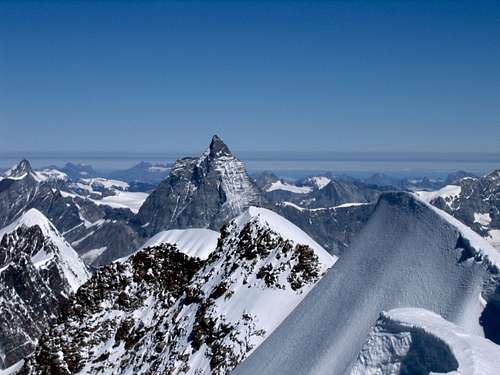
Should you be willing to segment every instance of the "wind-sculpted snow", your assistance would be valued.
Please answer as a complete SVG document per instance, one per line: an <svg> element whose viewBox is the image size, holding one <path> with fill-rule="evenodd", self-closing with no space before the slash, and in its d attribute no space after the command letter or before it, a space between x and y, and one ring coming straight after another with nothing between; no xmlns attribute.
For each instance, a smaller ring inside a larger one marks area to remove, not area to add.
<svg viewBox="0 0 500 375"><path fill-rule="evenodd" d="M216 249L218 240L220 233L209 229L199 228L190 228L188 229L176 229L165 231L158 233L149 239L141 248L152 247L165 243L175 244L179 250L189 256L202 259L207 259L210 254Z"/></svg>
<svg viewBox="0 0 500 375"><path fill-rule="evenodd" d="M31 209L9 226L0 230L0 368L12 365L33 351L38 338L58 314L60 304L66 301L90 276L84 265L76 253L45 217L38 210Z"/></svg>
<svg viewBox="0 0 500 375"><path fill-rule="evenodd" d="M79 290L72 304L68 305L58 323L43 340L36 354L28 359L21 374L46 374L49 368L55 374L99 374L103 371L107 374L227 374L266 338L309 292L335 260L304 233L288 221L265 209L251 208L250 210L223 227L217 247L205 262L188 257L169 244L144 249L122 262L116 262L99 272Z"/></svg>
<svg viewBox="0 0 500 375"><path fill-rule="evenodd" d="M396 374L406 375L417 374L437 374L486 375L497 375L500 368L500 346L479 336L470 334L458 326L447 321L440 316L424 309L412 308L401 308L382 313L377 323L370 333L349 375L363 375Z"/></svg>
<svg viewBox="0 0 500 375"><path fill-rule="evenodd" d="M238 375L304 374L317 375L344 374L349 372L380 312L401 307L413 307L424 308L439 314L471 334L484 335L493 339L499 332L498 316L500 296L500 278L497 267L493 265L483 253L475 248L478 238L472 240L465 237L467 233L459 229L424 203L405 193L388 193L381 196L373 214L345 254L279 327L234 373Z"/></svg>

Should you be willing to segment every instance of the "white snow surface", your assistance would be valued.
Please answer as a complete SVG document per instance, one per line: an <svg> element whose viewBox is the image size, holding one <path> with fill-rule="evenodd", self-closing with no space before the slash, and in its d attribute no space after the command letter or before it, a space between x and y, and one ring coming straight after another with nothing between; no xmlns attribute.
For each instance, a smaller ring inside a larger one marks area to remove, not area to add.
<svg viewBox="0 0 500 375"><path fill-rule="evenodd" d="M307 180L312 183L320 190L322 189L331 182L331 179L325 176L315 176L313 177L309 177Z"/></svg>
<svg viewBox="0 0 500 375"><path fill-rule="evenodd" d="M488 236L486 238L489 243L495 248L499 251L500 251L500 230L498 229L493 229L488 232Z"/></svg>
<svg viewBox="0 0 500 375"><path fill-rule="evenodd" d="M39 211L35 209L30 209L15 221L6 227L0 230L0 239L6 234L11 233L21 226L31 227L37 225L41 230L44 236L50 240L55 245L59 251L59 258L57 261L61 268L73 292L74 292L86 281L91 277L86 267L74 249L68 243L51 222ZM31 257L35 267L39 268L52 259L56 254L48 254L42 250Z"/></svg>
<svg viewBox="0 0 500 375"><path fill-rule="evenodd" d="M488 261L500 271L500 251L494 247L484 238L467 226L451 215L444 211L423 200L420 200L445 220L456 228L471 244L478 254L485 256L487 261ZM418 194L415 198L419 199Z"/></svg>
<svg viewBox="0 0 500 375"><path fill-rule="evenodd" d="M310 208L302 207L298 205L291 202L285 201L281 203L281 204L285 206L289 206L294 208L302 212L303 211L308 211L313 212L318 211L333 210L352 207L365 205L369 205L372 203L368 203L352 202L346 203L335 206L330 207Z"/></svg>
<svg viewBox="0 0 500 375"><path fill-rule="evenodd" d="M0 369L0 375L14 375L20 371L24 363L24 360L22 360L5 369Z"/></svg>
<svg viewBox="0 0 500 375"><path fill-rule="evenodd" d="M494 265L498 260L498 253L483 239L462 224L406 193L384 193L381 197L370 219L345 253L315 287L259 348L234 371L234 375L273 375L277 374L298 375L327 375L348 373L381 311L404 307L424 308L439 314L471 334L484 335L479 319L484 308L484 303L479 296L486 292L483 287L494 278ZM470 249L476 256L461 258L466 252L457 247L460 237L469 242Z"/></svg>
<svg viewBox="0 0 500 375"><path fill-rule="evenodd" d="M38 181L69 181L69 178L67 174L59 170L55 169L51 169L47 168L48 169L38 170L34 171L35 174Z"/></svg>
<svg viewBox="0 0 500 375"><path fill-rule="evenodd" d="M284 182L280 180L273 182L269 188L268 187L267 192L269 192L277 190L282 190L287 191L298 194L305 194L310 193L313 189L309 186L298 186Z"/></svg>
<svg viewBox="0 0 500 375"><path fill-rule="evenodd" d="M126 190L129 188L129 184L126 182L119 180L109 179L98 177L96 178L80 179L83 184L92 186L93 185L101 186L105 188L110 189Z"/></svg>
<svg viewBox="0 0 500 375"><path fill-rule="evenodd" d="M489 213L474 213L474 222L476 222L485 227L486 227L490 224L492 220Z"/></svg>
<svg viewBox="0 0 500 375"><path fill-rule="evenodd" d="M435 191L416 191L415 194L419 197L426 202L430 202L434 199L441 197L447 202L448 206L454 198L460 196L461 190L461 186L457 185L447 185L440 189Z"/></svg>
<svg viewBox="0 0 500 375"><path fill-rule="evenodd" d="M197 257L201 259L207 259L210 254L216 249L218 240L220 233L209 229L201 228L191 228L187 229L176 229L159 232L148 240L141 248L152 247L166 243L175 244L180 251L189 256L193 257Z"/></svg>
<svg viewBox="0 0 500 375"><path fill-rule="evenodd" d="M399 373L402 362L408 359L407 355L411 348L413 332L429 338L428 342L437 347L425 348L436 352L441 346L445 351L449 351L454 361L444 357L439 359L438 367L451 367L445 370L447 375L497 375L500 370L500 346L482 337L468 333L460 327L446 320L439 315L428 310L416 308L400 308L381 313L381 318L371 333L350 373L352 375L375 375L393 373ZM437 372L431 369L432 374L446 374L442 371Z"/></svg>
<svg viewBox="0 0 500 375"><path fill-rule="evenodd" d="M99 205L106 205L115 208L126 208L130 209L133 213L137 213L144 202L148 196L148 193L138 192L116 191L116 195L108 196L104 197L99 200L91 200L95 203Z"/></svg>

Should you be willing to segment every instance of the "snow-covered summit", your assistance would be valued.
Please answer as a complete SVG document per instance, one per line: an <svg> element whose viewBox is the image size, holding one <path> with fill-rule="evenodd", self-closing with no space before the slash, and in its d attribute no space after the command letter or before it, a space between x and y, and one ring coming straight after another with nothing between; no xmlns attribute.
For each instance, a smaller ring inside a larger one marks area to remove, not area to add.
<svg viewBox="0 0 500 375"><path fill-rule="evenodd" d="M36 267L40 268L50 261L55 261L60 267L73 293L91 276L87 270L85 265L76 252L68 243L55 227L41 212L36 209L30 209L8 226L0 230L0 239L5 235L13 232L23 226L29 228L37 226L41 230L44 237L52 243L55 247L54 252L48 252L44 249L33 255L32 260Z"/></svg>
<svg viewBox="0 0 500 375"><path fill-rule="evenodd" d="M274 232L286 239L291 241L295 244L306 245L311 247L319 257L322 262L331 266L337 257L331 255L320 245L302 230L291 222L275 212L265 208L251 206L245 212L235 219L235 222L241 230L249 223L255 224L261 227L267 227ZM334 261L332 263L332 257Z"/></svg>
<svg viewBox="0 0 500 375"><path fill-rule="evenodd" d="M36 176L28 160L24 159L19 162L19 163L15 165L5 172L4 176L7 178L14 180L19 180L24 178L29 175Z"/></svg>
<svg viewBox="0 0 500 375"><path fill-rule="evenodd" d="M45 216L35 209L30 209L8 226L0 230L0 312L0 368L8 367L32 353L39 338L49 325L58 316L60 306L67 301L80 285L89 279L90 275L76 253Z"/></svg>

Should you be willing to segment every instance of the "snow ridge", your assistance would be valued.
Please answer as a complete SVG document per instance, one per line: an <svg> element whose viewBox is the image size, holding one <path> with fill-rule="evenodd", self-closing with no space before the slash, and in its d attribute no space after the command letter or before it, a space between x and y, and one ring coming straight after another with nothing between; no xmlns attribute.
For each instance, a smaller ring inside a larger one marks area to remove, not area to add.
<svg viewBox="0 0 500 375"><path fill-rule="evenodd" d="M35 209L30 209L15 221L8 226L0 230L0 239L6 234L14 232L18 228L22 226L28 227L38 226L41 230L44 236L50 240L56 247L57 253L46 254L43 250L33 255L32 260L36 267L40 268L49 261L54 260L58 263L73 293L77 290L79 286L89 279L90 275L81 259L76 252L67 242L50 221L39 211Z"/></svg>

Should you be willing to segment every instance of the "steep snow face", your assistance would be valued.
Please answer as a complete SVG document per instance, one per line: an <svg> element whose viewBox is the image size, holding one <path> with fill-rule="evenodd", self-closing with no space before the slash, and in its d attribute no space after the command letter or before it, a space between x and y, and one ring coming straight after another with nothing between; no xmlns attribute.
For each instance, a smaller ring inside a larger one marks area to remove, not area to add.
<svg viewBox="0 0 500 375"><path fill-rule="evenodd" d="M172 168L169 175L146 200L139 211L138 218L147 235L151 236L162 230L192 228L209 228L217 231L222 225L240 214L251 205L262 205L263 201L258 190L247 174L243 163L234 157L220 138L214 136L208 149L198 158L187 158L179 159Z"/></svg>
<svg viewBox="0 0 500 375"><path fill-rule="evenodd" d="M313 189L309 186L298 186L279 180L280 181L273 182L270 187L265 191L269 192L279 190L289 191L290 192L298 194L305 194L310 193Z"/></svg>
<svg viewBox="0 0 500 375"><path fill-rule="evenodd" d="M430 202L437 198L441 198L445 201L448 206L451 206L456 198L460 196L461 192L461 186L453 185L448 185L436 191L416 191L415 194L420 197L423 201Z"/></svg>
<svg viewBox="0 0 500 375"><path fill-rule="evenodd" d="M45 217L39 211L31 209L13 223L0 231L0 312L0 368L11 366L33 351L38 338L58 315L60 305L65 302L76 289L90 277L89 273L74 251Z"/></svg>
<svg viewBox="0 0 500 375"><path fill-rule="evenodd" d="M372 215L349 249L313 290L266 341L234 372L238 375L255 374L304 374L325 375L347 373L356 359L370 330L381 311L402 307L419 307L438 313L468 332L498 339L498 309L500 277L494 256L490 256L491 246L479 237L468 238L469 232L457 227L424 203L405 193L388 193L382 195Z"/></svg>
<svg viewBox="0 0 500 375"><path fill-rule="evenodd" d="M212 230L201 228L191 228L189 229L177 229L160 232L148 240L141 248L141 250L148 247L154 247L163 244L168 243L176 245L179 250L188 256L205 260L216 249L218 240L220 233Z"/></svg>
<svg viewBox="0 0 500 375"><path fill-rule="evenodd" d="M35 171L35 173L39 181L44 181L65 182L69 181L69 178L67 174L57 169L51 168L48 168L44 169Z"/></svg>
<svg viewBox="0 0 500 375"><path fill-rule="evenodd" d="M117 262L100 272L78 292L77 299L64 321L51 332L52 341L27 363L25 374L36 374L45 369L47 353L61 351L59 366L68 368L70 373L97 374L105 367L107 374L166 373L173 374L227 374L269 335L309 292L335 260L299 229L276 214L265 209L252 208L223 227L217 248L202 265L196 266L199 261L179 253L170 243L144 249L123 262ZM167 277L159 276L171 269L196 272L192 277L181 282L176 278L177 272ZM178 292L172 295L172 288ZM77 358L71 353L79 353Z"/></svg>
<svg viewBox="0 0 500 375"><path fill-rule="evenodd" d="M308 178L307 181L308 182L314 185L317 189L321 189L323 188L331 182L331 180L329 177L323 176L314 176Z"/></svg>
<svg viewBox="0 0 500 375"><path fill-rule="evenodd" d="M440 374L481 375L497 375L500 368L500 346L478 336L470 334L458 326L447 321L437 314L424 309L410 308L401 308L382 313L377 323L370 333L350 373L352 375L405 374L425 373Z"/></svg>
<svg viewBox="0 0 500 375"><path fill-rule="evenodd" d="M6 234L12 233L21 226L30 227L38 226L41 230L46 239L55 245L55 252L48 252L44 249L32 255L31 259L36 268L40 269L50 262L56 262L60 268L71 289L67 292L75 292L90 276L85 266L75 251L47 218L36 209L30 209L18 219L8 226L0 230L0 239Z"/></svg>

